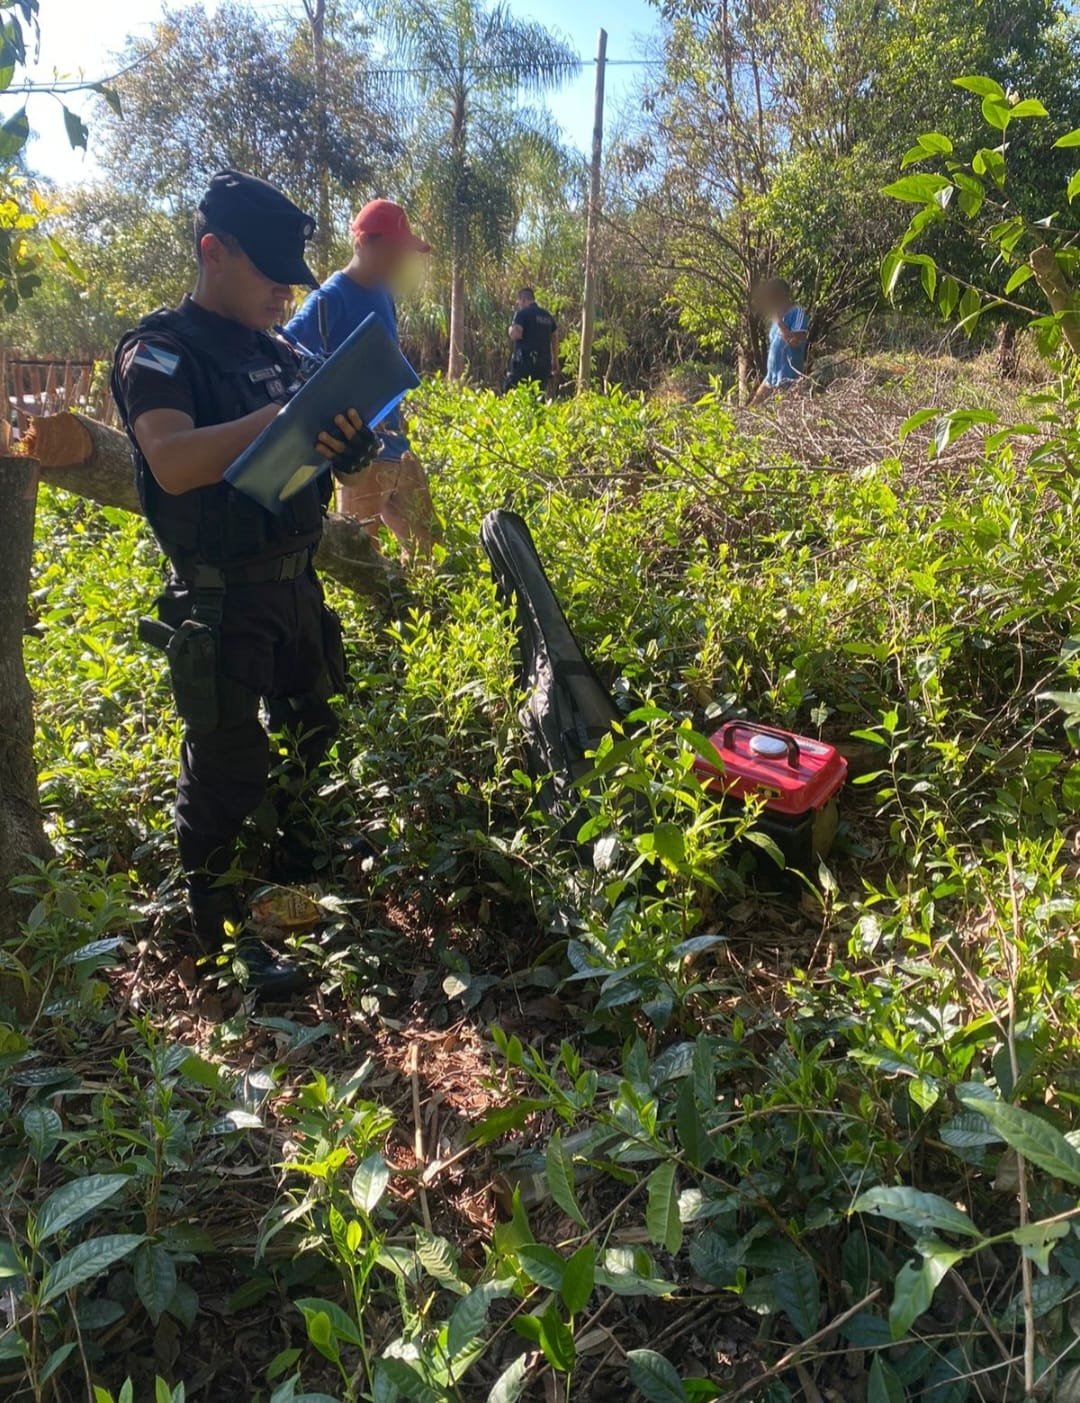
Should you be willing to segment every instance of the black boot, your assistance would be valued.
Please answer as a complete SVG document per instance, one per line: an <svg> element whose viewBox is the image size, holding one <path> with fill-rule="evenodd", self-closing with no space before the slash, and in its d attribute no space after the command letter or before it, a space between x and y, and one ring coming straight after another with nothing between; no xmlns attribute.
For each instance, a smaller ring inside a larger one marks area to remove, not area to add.
<svg viewBox="0 0 1080 1403"><path fill-rule="evenodd" d="M214 955L220 952L229 937L226 924L236 928L235 946L237 959L246 969L245 987L255 992L259 1000L280 1001L294 996L309 987L310 980L297 966L280 957L268 946L241 930L246 917L236 885L189 889L188 903L192 941L203 955Z"/></svg>
<svg viewBox="0 0 1080 1403"><path fill-rule="evenodd" d="M284 1001L302 993L310 987L311 980L302 969L280 956L269 946L253 937L243 936L237 941L236 957L246 970L245 987L255 992L260 1001L275 1002Z"/></svg>

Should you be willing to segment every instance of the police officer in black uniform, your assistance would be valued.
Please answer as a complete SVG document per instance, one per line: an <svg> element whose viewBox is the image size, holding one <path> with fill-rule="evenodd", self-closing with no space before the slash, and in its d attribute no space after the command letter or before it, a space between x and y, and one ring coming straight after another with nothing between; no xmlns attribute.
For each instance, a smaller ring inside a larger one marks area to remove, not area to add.
<svg viewBox="0 0 1080 1403"><path fill-rule="evenodd" d="M266 793L271 747L260 717L264 703L271 730L285 732L296 764L306 773L323 758L337 728L329 700L345 683L340 625L326 605L312 564L331 490L330 473L305 486L276 517L223 481L225 470L273 419L299 382L300 366L290 348L267 332L282 319L294 285L318 286L304 258L315 222L273 186L250 175L225 170L213 178L195 217L198 284L177 308L155 311L121 339L115 354L112 390L134 450L137 483L147 517L172 570L147 633L166 648L174 696L185 726L176 807L176 829L196 947L208 953L221 947L227 922L240 924L242 912L233 874L237 836ZM377 454L377 442L355 411L344 406L315 445L341 474L358 470ZM251 984L263 997L286 996L304 983L297 970L249 938L237 944Z"/></svg>
<svg viewBox="0 0 1080 1403"><path fill-rule="evenodd" d="M515 313L508 332L512 347L511 360L504 387L504 392L523 382L531 382L554 388L554 375L558 362L558 340L556 319L549 311L536 302L534 291L528 286L519 291Z"/></svg>

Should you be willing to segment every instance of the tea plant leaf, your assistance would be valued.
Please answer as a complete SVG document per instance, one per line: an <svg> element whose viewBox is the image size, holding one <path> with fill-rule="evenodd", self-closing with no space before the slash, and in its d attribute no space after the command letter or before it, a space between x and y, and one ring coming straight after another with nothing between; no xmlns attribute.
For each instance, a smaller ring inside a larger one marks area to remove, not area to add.
<svg viewBox="0 0 1080 1403"><path fill-rule="evenodd" d="M1041 1118L988 1094L986 1088L978 1084L970 1083L957 1089L958 1099L970 1110L982 1114L999 1133L1008 1145L1047 1173L1074 1185L1080 1185L1080 1153L1052 1126Z"/></svg>
<svg viewBox="0 0 1080 1403"><path fill-rule="evenodd" d="M673 1365L662 1355L650 1349L637 1349L627 1352L627 1358L631 1381L649 1403L687 1403L687 1392Z"/></svg>
<svg viewBox="0 0 1080 1403"><path fill-rule="evenodd" d="M673 1254L679 1251L683 1238L683 1227L679 1213L678 1198L676 1187L676 1164L672 1161L667 1161L654 1169L647 1182L647 1195L646 1224L650 1238L656 1245L664 1247Z"/></svg>
<svg viewBox="0 0 1080 1403"><path fill-rule="evenodd" d="M820 1313L820 1292L817 1269L814 1263L807 1257L801 1255L796 1261L776 1275L774 1285L777 1302L803 1339L807 1339L817 1330Z"/></svg>
<svg viewBox="0 0 1080 1403"><path fill-rule="evenodd" d="M553 1249L542 1244L528 1243L522 1245L518 1250L518 1256L522 1269L532 1282L551 1290L558 1291L562 1287L566 1264L563 1258Z"/></svg>
<svg viewBox="0 0 1080 1403"><path fill-rule="evenodd" d="M894 1342L904 1338L917 1318L929 1308L936 1288L951 1264L946 1257L925 1257L920 1267L908 1262L902 1266L895 1280L893 1300L889 1312L890 1331Z"/></svg>
<svg viewBox="0 0 1080 1403"><path fill-rule="evenodd" d="M529 1355L523 1354L514 1360L501 1374L488 1395L488 1403L516 1403L524 1390L529 1368Z"/></svg>
<svg viewBox="0 0 1080 1403"><path fill-rule="evenodd" d="M971 1395L970 1387L971 1363L963 1348L955 1348L937 1361L926 1375L922 1403L967 1403ZM1060 1403L1068 1403L1064 1397Z"/></svg>
<svg viewBox="0 0 1080 1403"><path fill-rule="evenodd" d="M893 1343L888 1321L867 1311L862 1311L855 1315L841 1327L841 1333L846 1341L858 1349L879 1349L887 1347Z"/></svg>
<svg viewBox="0 0 1080 1403"><path fill-rule="evenodd" d="M142 1234L110 1234L97 1237L78 1245L47 1270L43 1278L37 1304L44 1306L86 1281L100 1276L118 1261L135 1251L145 1239Z"/></svg>
<svg viewBox="0 0 1080 1403"><path fill-rule="evenodd" d="M967 1215L943 1198L904 1186L875 1188L861 1195L854 1204L854 1211L873 1213L899 1223L918 1237L932 1231L951 1232L977 1238L982 1235Z"/></svg>
<svg viewBox="0 0 1080 1403"><path fill-rule="evenodd" d="M41 1246L56 1234L91 1212L131 1182L126 1174L96 1174L74 1179L53 1192L34 1216L28 1234L35 1246Z"/></svg>
<svg viewBox="0 0 1080 1403"><path fill-rule="evenodd" d="M1064 1300L1076 1288L1069 1277L1062 1275L1047 1275L1034 1278L1031 1290L1034 1318L1038 1319L1046 1315ZM1024 1317L1024 1292L1017 1292L997 1321L1000 1328L1007 1329L1015 1327Z"/></svg>
<svg viewBox="0 0 1080 1403"><path fill-rule="evenodd" d="M692 1269L708 1284L719 1287L729 1287L735 1280L737 1265L734 1249L722 1235L713 1229L707 1229L692 1236L689 1248L689 1256Z"/></svg>
<svg viewBox="0 0 1080 1403"><path fill-rule="evenodd" d="M468 1132L468 1140L482 1146L487 1145L505 1135L521 1128L532 1113L546 1108L546 1102L535 1098L519 1098L510 1104L490 1111Z"/></svg>
<svg viewBox="0 0 1080 1403"><path fill-rule="evenodd" d="M368 1214L374 1211L388 1186L390 1176L388 1164L380 1153L374 1153L363 1160L354 1173L349 1192L355 1205Z"/></svg>
<svg viewBox="0 0 1080 1403"><path fill-rule="evenodd" d="M105 1328L123 1317L125 1313L124 1307L118 1302L102 1298L80 1301L77 1312L77 1317L80 1329L86 1333Z"/></svg>
<svg viewBox="0 0 1080 1403"><path fill-rule="evenodd" d="M703 1168L709 1156L710 1144L703 1120L697 1104L695 1081L694 1076L688 1076L682 1083L676 1105L676 1130L680 1146L693 1167L699 1169Z"/></svg>
<svg viewBox="0 0 1080 1403"><path fill-rule="evenodd" d="M655 1092L667 1082L685 1076L691 1071L694 1061L696 1043L685 1041L670 1045L654 1059L649 1070L649 1085Z"/></svg>
<svg viewBox="0 0 1080 1403"><path fill-rule="evenodd" d="M53 1108L34 1105L24 1110L22 1117L23 1129L29 1142L33 1158L39 1163L44 1161L55 1146L63 1127L61 1117Z"/></svg>
<svg viewBox="0 0 1080 1403"><path fill-rule="evenodd" d="M177 1283L177 1277L175 1264L169 1252L160 1245L145 1243L137 1251L133 1265L133 1274L137 1293L152 1322L156 1325L175 1294Z"/></svg>
<svg viewBox="0 0 1080 1403"><path fill-rule="evenodd" d="M464 1294L467 1289L461 1281L455 1253L449 1242L444 1238L418 1227L415 1234L415 1254L428 1275L457 1294Z"/></svg>
<svg viewBox="0 0 1080 1403"><path fill-rule="evenodd" d="M540 1329L539 1334L539 1344L544 1355L553 1368L560 1372L569 1373L573 1368L576 1358L576 1349L572 1334L559 1313L557 1306L553 1303L538 1319Z"/></svg>
<svg viewBox="0 0 1080 1403"><path fill-rule="evenodd" d="M384 1356L378 1367L392 1383L397 1390L411 1403L441 1403L440 1395L403 1359L392 1356Z"/></svg>
<svg viewBox="0 0 1080 1403"><path fill-rule="evenodd" d="M571 1315L575 1315L585 1308L593 1292L595 1281L596 1249L592 1243L586 1243L576 1251L566 1264L560 1289L563 1301Z"/></svg>
<svg viewBox="0 0 1080 1403"><path fill-rule="evenodd" d="M954 1149L973 1148L1001 1142L1002 1137L989 1123L984 1115L972 1113L963 1113L953 1118L942 1126L940 1133L943 1142Z"/></svg>
<svg viewBox="0 0 1080 1403"><path fill-rule="evenodd" d="M60 1370L77 1347L77 1342L73 1341L60 1346L51 1353L38 1377L39 1384L43 1384Z"/></svg>
<svg viewBox="0 0 1080 1403"><path fill-rule="evenodd" d="M265 1372L267 1381L273 1383L278 1377L296 1364L301 1357L303 1352L300 1348L292 1347L281 1350L267 1366Z"/></svg>
<svg viewBox="0 0 1080 1403"><path fill-rule="evenodd" d="M607 1288L617 1295L634 1296L642 1295L659 1297L669 1295L676 1289L674 1283L649 1275L644 1275L635 1253L625 1248L612 1248L605 1253L603 1262L596 1270L596 1283Z"/></svg>
<svg viewBox="0 0 1080 1403"><path fill-rule="evenodd" d="M555 1132L550 1139L545 1158L545 1168L548 1187L555 1202L570 1219L581 1227L588 1227L587 1222L577 1201L574 1188L573 1156L567 1152L559 1134Z"/></svg>
<svg viewBox="0 0 1080 1403"><path fill-rule="evenodd" d="M880 1354L875 1354L871 1368L868 1382L867 1403L906 1403L906 1394L903 1386L893 1370Z"/></svg>
<svg viewBox="0 0 1080 1403"><path fill-rule="evenodd" d="M340 1357L340 1351L329 1316L326 1312L316 1310L305 1314L308 1338L318 1351L331 1363L337 1363Z"/></svg>
<svg viewBox="0 0 1080 1403"><path fill-rule="evenodd" d="M457 1302L449 1318L446 1351L453 1360L476 1340L484 1328L492 1301L508 1295L512 1287L512 1281L495 1280L478 1285Z"/></svg>
<svg viewBox="0 0 1080 1403"><path fill-rule="evenodd" d="M306 1322L316 1314L322 1314L327 1317L335 1335L339 1339L358 1347L363 1346L363 1339L356 1325L344 1310L333 1302L319 1298L301 1298L292 1303L302 1312Z"/></svg>
<svg viewBox="0 0 1080 1403"><path fill-rule="evenodd" d="M242 1108L232 1108L212 1124L209 1128L208 1133L214 1135L225 1135L251 1129L265 1129L264 1123L260 1116Z"/></svg>

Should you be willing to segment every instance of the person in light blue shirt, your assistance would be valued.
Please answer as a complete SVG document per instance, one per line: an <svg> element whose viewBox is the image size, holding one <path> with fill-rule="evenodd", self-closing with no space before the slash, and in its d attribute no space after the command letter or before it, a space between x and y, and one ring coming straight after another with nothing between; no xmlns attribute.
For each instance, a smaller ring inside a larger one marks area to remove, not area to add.
<svg viewBox="0 0 1080 1403"><path fill-rule="evenodd" d="M803 378L809 337L809 320L804 309L794 303L790 286L783 278L771 278L761 285L755 297L756 306L771 323L765 375L751 403L757 406L775 393L786 389Z"/></svg>
<svg viewBox="0 0 1080 1403"><path fill-rule="evenodd" d="M391 291L412 255L430 252L430 245L414 235L404 210L392 201L381 199L370 201L352 220L353 256L345 268L336 272L310 295L285 329L288 338L315 353L332 353L373 313L397 341L398 335L396 306ZM425 556L430 554L435 532L434 510L424 469L411 449L399 410L395 410L377 428L383 448L377 461L339 486L339 510L361 521L377 545L380 523L385 523L406 551Z"/></svg>

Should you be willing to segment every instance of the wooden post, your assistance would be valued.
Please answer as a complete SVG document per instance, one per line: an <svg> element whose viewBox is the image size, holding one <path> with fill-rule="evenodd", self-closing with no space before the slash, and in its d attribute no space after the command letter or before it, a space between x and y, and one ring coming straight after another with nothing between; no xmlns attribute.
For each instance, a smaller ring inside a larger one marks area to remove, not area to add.
<svg viewBox="0 0 1080 1403"><path fill-rule="evenodd" d="M595 98L588 209L578 383L579 393L588 388L591 374L591 360L595 313L595 262L601 199L601 178L607 31L600 28L597 48Z"/></svg>

